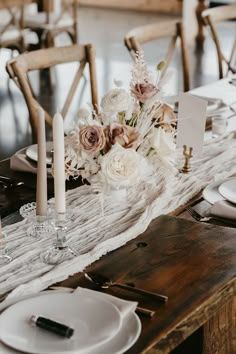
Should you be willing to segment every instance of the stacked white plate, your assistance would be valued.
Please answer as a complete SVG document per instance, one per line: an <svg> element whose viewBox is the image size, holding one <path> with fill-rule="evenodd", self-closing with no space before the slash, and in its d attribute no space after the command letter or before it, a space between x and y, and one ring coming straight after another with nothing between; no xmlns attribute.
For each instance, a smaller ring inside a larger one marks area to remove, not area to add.
<svg viewBox="0 0 236 354"><path fill-rule="evenodd" d="M224 113L229 110L228 106L220 99L218 98L214 98L196 95L195 94L191 94L193 95L206 101L207 101L207 117L211 117L214 115L220 115ZM162 99L167 103L174 109L175 113L178 113L178 106L179 96L167 96Z"/></svg>
<svg viewBox="0 0 236 354"><path fill-rule="evenodd" d="M77 291L73 294L63 293L47 293L32 297L16 303L5 310L0 316L0 349L1 354L19 353L18 351L25 353L48 354L108 354L123 353L129 349L137 340L141 331L141 324L139 319L133 310L122 313L119 307L114 302L107 300L107 296L84 296L83 292ZM74 335L70 338L63 338L32 325L30 319L32 315L39 315L67 325L74 329Z"/></svg>
<svg viewBox="0 0 236 354"><path fill-rule="evenodd" d="M203 190L203 196L205 200L212 204L222 200L227 200L232 203L236 203L236 177L231 177L233 178L229 178L217 181L210 184Z"/></svg>
<svg viewBox="0 0 236 354"><path fill-rule="evenodd" d="M33 144L35 145L31 145L27 148L25 153L28 158L33 161L37 162L38 160L37 148L37 144ZM51 165L52 163L52 155L53 143L51 142L47 142L46 145L46 161L47 165Z"/></svg>

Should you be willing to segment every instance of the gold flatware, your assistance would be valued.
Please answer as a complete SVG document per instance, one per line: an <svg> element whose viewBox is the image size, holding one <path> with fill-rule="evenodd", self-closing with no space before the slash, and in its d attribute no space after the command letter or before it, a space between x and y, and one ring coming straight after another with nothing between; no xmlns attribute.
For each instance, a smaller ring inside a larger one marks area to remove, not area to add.
<svg viewBox="0 0 236 354"><path fill-rule="evenodd" d="M139 314L149 317L153 317L155 315L155 311L147 309L148 308L142 308L144 307L137 306L135 311ZM66 287L54 286L50 287L51 290L57 290L61 289L65 291L68 291L69 293L73 293L75 289Z"/></svg>
<svg viewBox="0 0 236 354"><path fill-rule="evenodd" d="M168 297L164 295L148 291L138 288L130 286L125 284L114 282L102 275L93 273L89 273L84 273L85 277L90 281L97 285L99 287L104 288L108 288L112 286L114 286L136 293L145 296L147 296L155 300L157 300L165 303L168 301Z"/></svg>

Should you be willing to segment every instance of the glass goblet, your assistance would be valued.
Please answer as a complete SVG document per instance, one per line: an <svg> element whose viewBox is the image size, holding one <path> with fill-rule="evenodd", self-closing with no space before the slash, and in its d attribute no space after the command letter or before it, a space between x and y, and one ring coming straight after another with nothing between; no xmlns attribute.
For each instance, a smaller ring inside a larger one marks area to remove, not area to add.
<svg viewBox="0 0 236 354"><path fill-rule="evenodd" d="M66 239L67 231L65 215L64 213L56 213L55 215L54 226L54 233L56 236L56 238L51 247L40 255L40 256L44 263L55 265L67 260L72 259L76 256L76 252L67 244Z"/></svg>

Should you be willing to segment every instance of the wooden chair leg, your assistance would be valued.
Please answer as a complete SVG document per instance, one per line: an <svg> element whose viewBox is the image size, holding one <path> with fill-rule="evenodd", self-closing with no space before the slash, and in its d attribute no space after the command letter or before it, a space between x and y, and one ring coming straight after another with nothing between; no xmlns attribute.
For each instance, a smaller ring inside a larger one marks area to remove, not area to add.
<svg viewBox="0 0 236 354"><path fill-rule="evenodd" d="M204 10L208 8L208 6L206 0L198 0L198 4L195 11L196 13L197 20L198 24L198 32L196 38L196 44L198 48L202 48L203 46L204 40L205 42L204 26L201 15Z"/></svg>

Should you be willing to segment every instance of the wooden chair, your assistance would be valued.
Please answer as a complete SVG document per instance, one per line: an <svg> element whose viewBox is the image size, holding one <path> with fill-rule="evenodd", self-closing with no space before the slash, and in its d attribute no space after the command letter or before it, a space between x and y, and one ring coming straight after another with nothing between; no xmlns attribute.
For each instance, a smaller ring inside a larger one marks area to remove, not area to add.
<svg viewBox="0 0 236 354"><path fill-rule="evenodd" d="M32 71L37 70L54 67L59 64L72 63L72 62L79 63L79 66L77 70L68 93L65 99L63 107L61 110L62 117L65 118L70 107L77 88L87 63L88 64L90 77L91 91L92 104L96 112L98 105L97 88L95 64L95 48L90 44L85 45L75 45L42 49L22 54L15 58L7 62L6 68L9 75L15 82L22 92L24 96L28 109L30 122L32 130L33 143L37 141L37 107L41 106L37 101L32 91L30 83L28 79L27 74ZM44 108L45 114L45 121L52 127L52 117Z"/></svg>
<svg viewBox="0 0 236 354"><path fill-rule="evenodd" d="M38 44L35 46L32 45L32 49L37 49L47 47L51 47L55 45L55 39L58 35L62 33L66 33L70 37L72 44L78 43L78 0L57 0L57 4L61 6L57 12L57 6L54 6L54 11L50 11L52 7L50 3L53 0L48 0L48 5L45 11L32 14L25 14L24 19L24 27L36 33L38 40Z"/></svg>
<svg viewBox="0 0 236 354"><path fill-rule="evenodd" d="M218 64L219 76L220 79L224 77L228 72L236 73L236 66L233 67L233 63L235 59L236 53L236 35L235 37L230 54L228 59L222 51L222 47L220 41L217 31L217 23L229 20L233 20L236 19L236 3L231 5L226 5L208 9L202 12L202 20L205 25L209 27L213 39L216 47Z"/></svg>
<svg viewBox="0 0 236 354"><path fill-rule="evenodd" d="M22 0L0 0L0 48L4 48L15 49L20 53L25 50L25 46L23 32L23 26L24 6L27 1L25 2Z"/></svg>
<svg viewBox="0 0 236 354"><path fill-rule="evenodd" d="M134 59L135 52L142 50L142 44L155 40L167 37L171 37L170 43L167 52L165 59L166 64L164 69L162 72L162 76L164 75L167 68L170 62L175 49L176 43L178 38L180 39L181 51L183 74L183 81L184 91L188 91L190 89L189 70L186 48L185 37L183 26L181 22L174 20L170 20L168 21L146 25L135 28L128 32L125 37L125 44Z"/></svg>

